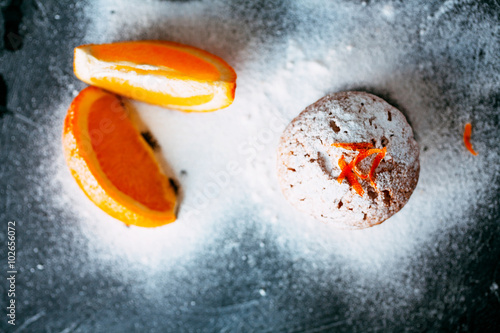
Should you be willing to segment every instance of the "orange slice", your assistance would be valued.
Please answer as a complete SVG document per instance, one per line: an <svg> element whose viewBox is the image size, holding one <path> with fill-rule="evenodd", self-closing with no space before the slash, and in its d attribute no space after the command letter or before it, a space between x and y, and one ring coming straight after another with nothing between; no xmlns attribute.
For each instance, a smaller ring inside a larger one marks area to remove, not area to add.
<svg viewBox="0 0 500 333"><path fill-rule="evenodd" d="M131 41L108 44L94 45L85 45L75 48L74 57L74 72L79 79L87 83L133 99L177 110L203 112L216 110L229 106L234 99L236 84L236 73L224 60L201 49L177 43L164 41Z"/></svg>
<svg viewBox="0 0 500 333"><path fill-rule="evenodd" d="M176 195L173 185L162 172L152 150L128 117L127 109L118 96L95 87L87 87L73 101L65 118L63 134L63 148L69 169L80 187L95 204L107 213L128 225L135 225L143 227L155 227L175 221Z"/></svg>
<svg viewBox="0 0 500 333"><path fill-rule="evenodd" d="M387 149L385 146L380 153L376 156L371 167L369 174L370 181L372 186L375 188L376 188L375 177L375 172L380 163L384 158L386 154L387 150Z"/></svg>

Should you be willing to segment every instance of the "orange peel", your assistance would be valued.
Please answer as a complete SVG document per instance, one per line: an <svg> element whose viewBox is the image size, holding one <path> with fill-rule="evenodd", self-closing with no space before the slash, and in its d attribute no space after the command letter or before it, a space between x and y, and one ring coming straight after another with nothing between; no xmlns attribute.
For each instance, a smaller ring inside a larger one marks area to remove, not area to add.
<svg viewBox="0 0 500 333"><path fill-rule="evenodd" d="M364 196L364 191L362 187L358 181L357 181L356 177L352 172L351 170L348 170L348 165L344 158L344 156L343 156L339 159L338 163L339 167L343 170L347 170L345 174L345 176L352 187L360 196Z"/></svg>
<svg viewBox="0 0 500 333"><path fill-rule="evenodd" d="M370 183L376 190L375 175L375 171L378 166L385 156L387 151L386 147L379 149L373 148L373 144L369 143L333 143L332 146L349 150L358 151L358 153L354 159L349 163L346 162L343 154L338 162L341 172L337 178L337 180L340 184L346 178L354 190L361 196L363 196L364 192L356 177L363 179L370 178ZM373 154L377 154L373 162L368 175L364 175L357 169L357 165L364 159Z"/></svg>
<svg viewBox="0 0 500 333"><path fill-rule="evenodd" d="M342 169L341 173L338 177L338 182L341 183L345 176L347 172L348 172L354 169L357 165L359 163L370 155L378 153L382 153L382 149L360 149L358 154L347 166L347 167ZM354 173L359 174L358 170ZM364 177L359 177L362 178Z"/></svg>
<svg viewBox="0 0 500 333"><path fill-rule="evenodd" d="M334 143L330 146L338 147L336 148L341 148L349 150L360 150L373 148L373 144L369 143Z"/></svg>
<svg viewBox="0 0 500 333"><path fill-rule="evenodd" d="M470 141L472 129L472 127L471 123L467 123L465 126L463 138L465 146L472 155L476 156L478 155L476 151L474 150Z"/></svg>
<svg viewBox="0 0 500 333"><path fill-rule="evenodd" d="M375 174L376 169L384 158L386 154L386 147L384 147L380 153L376 156L373 162L369 173L369 177L371 185L375 188L376 188L375 177L376 177Z"/></svg>

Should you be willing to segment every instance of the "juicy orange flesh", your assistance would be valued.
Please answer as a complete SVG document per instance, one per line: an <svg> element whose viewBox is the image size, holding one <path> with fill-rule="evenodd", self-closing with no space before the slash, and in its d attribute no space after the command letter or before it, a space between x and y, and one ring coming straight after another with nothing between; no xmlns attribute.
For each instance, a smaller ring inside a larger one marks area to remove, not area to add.
<svg viewBox="0 0 500 333"><path fill-rule="evenodd" d="M161 66L170 68L182 73L187 76L202 80L217 80L220 74L215 66L185 51L166 45L157 45L138 42L133 43L118 43L92 46L91 53L98 59L109 62L119 62L123 61L141 65Z"/></svg>
<svg viewBox="0 0 500 333"><path fill-rule="evenodd" d="M116 96L106 95L94 101L90 109L88 117L88 129L92 146L102 171L114 186L120 191L152 210L165 211L171 208L171 204L165 197L165 190L164 177L160 172L158 165L145 145L141 136L128 117L124 108Z"/></svg>

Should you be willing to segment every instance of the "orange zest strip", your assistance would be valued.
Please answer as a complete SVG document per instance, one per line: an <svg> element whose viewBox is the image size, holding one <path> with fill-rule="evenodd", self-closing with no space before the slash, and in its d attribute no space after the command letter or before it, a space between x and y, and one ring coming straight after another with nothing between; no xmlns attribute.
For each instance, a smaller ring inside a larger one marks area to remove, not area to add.
<svg viewBox="0 0 500 333"><path fill-rule="evenodd" d="M334 143L330 146L351 150L355 150L368 149L373 148L373 144L369 143Z"/></svg>
<svg viewBox="0 0 500 333"><path fill-rule="evenodd" d="M347 173L351 172L352 170L356 165L356 164L367 156L365 151L361 151L346 167L342 168L342 170L340 174L337 179L339 183L342 183L343 179L346 177Z"/></svg>
<svg viewBox="0 0 500 333"><path fill-rule="evenodd" d="M478 155L476 151L474 150L470 141L471 135L471 130L472 128L471 123L467 123L465 126L464 134L463 139L464 139L464 143L469 152L475 156Z"/></svg>
<svg viewBox="0 0 500 333"><path fill-rule="evenodd" d="M376 189L375 178L375 172L378 166L385 156L387 151L387 148L380 149L374 148L373 144L369 143L334 143L330 146L356 151L358 151L357 156L349 163L346 162L343 154L337 163L341 169L341 172L337 179L340 184L346 178L354 190L361 196L363 197L364 191L357 178L364 179L369 178L372 186ZM357 167L360 162L372 154L377 154L373 161L368 175L363 175Z"/></svg>
<svg viewBox="0 0 500 333"><path fill-rule="evenodd" d="M337 179L339 183L341 183L345 177L347 173L352 171L356 166L357 164L367 157L373 154L377 153L381 153L383 151L380 149L374 149L364 150L364 149L359 151L358 155L347 165L347 167L342 169L341 173ZM360 178L365 179L368 177L360 175L358 174L360 173L355 171L355 174L359 176Z"/></svg>
<svg viewBox="0 0 500 333"><path fill-rule="evenodd" d="M376 188L375 177L375 171L378 166L385 156L386 154L386 147L384 147L380 153L376 156L373 162L372 166L370 170L369 176L370 180L372 186Z"/></svg>
<svg viewBox="0 0 500 333"><path fill-rule="evenodd" d="M360 196L363 196L364 192L363 188L362 187L357 180L355 175L354 175L351 170L347 171L345 176L350 184L354 189ZM339 159L338 163L339 167L343 170L346 170L348 166L344 159L344 155Z"/></svg>
<svg viewBox="0 0 500 333"><path fill-rule="evenodd" d="M367 179L368 177L368 175L363 175L358 169L356 165L352 170L356 176L362 179Z"/></svg>

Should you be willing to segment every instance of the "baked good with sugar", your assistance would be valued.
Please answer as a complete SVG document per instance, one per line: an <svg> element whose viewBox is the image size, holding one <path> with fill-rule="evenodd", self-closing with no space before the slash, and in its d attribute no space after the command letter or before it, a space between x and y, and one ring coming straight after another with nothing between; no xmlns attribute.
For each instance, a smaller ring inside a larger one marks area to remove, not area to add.
<svg viewBox="0 0 500 333"><path fill-rule="evenodd" d="M308 107L289 124L282 135L278 150L278 177L283 193L290 203L300 210L311 215L317 219L347 229L363 229L383 222L397 212L406 204L417 184L419 175L419 148L410 126L402 113L382 99L369 93L348 91L328 95Z"/></svg>

